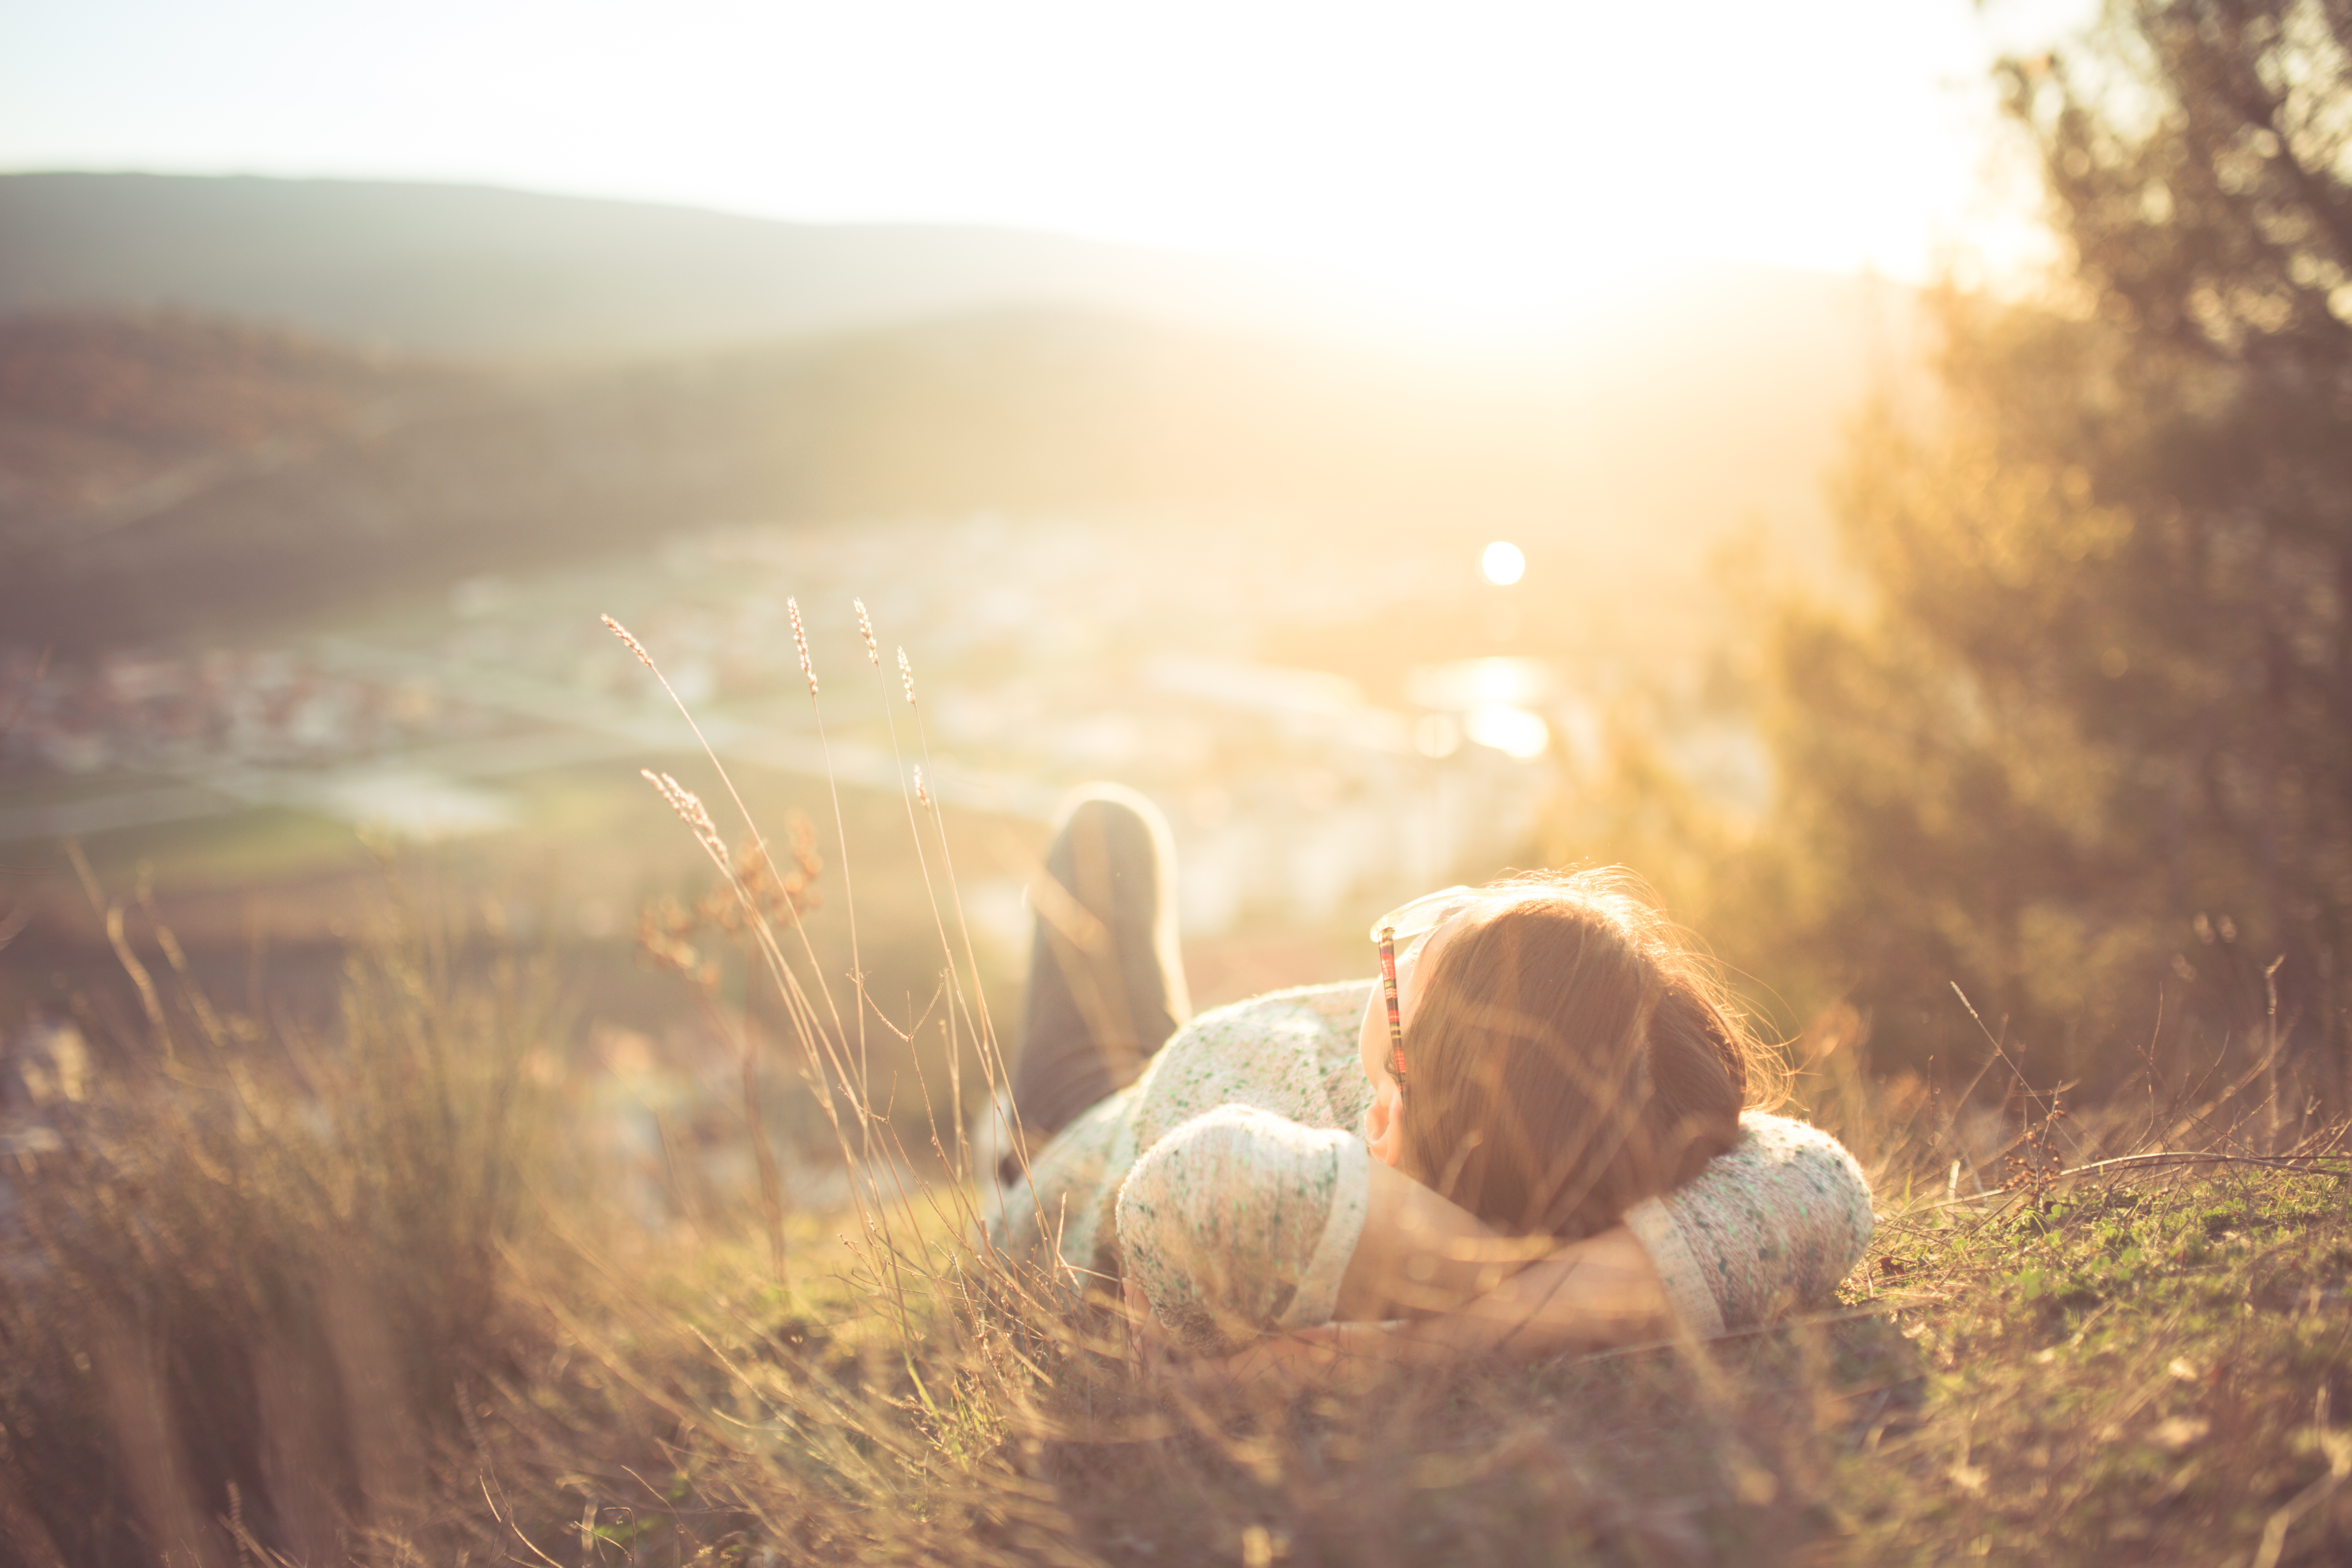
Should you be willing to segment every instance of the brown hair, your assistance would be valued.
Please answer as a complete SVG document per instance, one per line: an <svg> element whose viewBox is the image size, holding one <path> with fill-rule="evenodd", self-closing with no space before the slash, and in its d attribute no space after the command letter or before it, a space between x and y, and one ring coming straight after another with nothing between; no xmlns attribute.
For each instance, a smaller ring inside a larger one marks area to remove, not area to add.
<svg viewBox="0 0 2352 1568"><path fill-rule="evenodd" d="M1494 884L1452 924L1423 983L1405 1043L1410 1089L1402 1126L1405 1168L1453 1201L1507 1230L1573 1238L1608 1228L1634 1203L1672 1190L1735 1142L1758 1047L1704 958L1642 893L1631 875L1614 869L1525 875Z"/></svg>

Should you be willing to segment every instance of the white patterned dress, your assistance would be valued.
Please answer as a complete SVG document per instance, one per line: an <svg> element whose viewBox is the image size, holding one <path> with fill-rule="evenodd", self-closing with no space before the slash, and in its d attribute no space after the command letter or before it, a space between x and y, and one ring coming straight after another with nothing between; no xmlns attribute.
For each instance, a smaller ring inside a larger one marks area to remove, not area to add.
<svg viewBox="0 0 2352 1568"><path fill-rule="evenodd" d="M1361 1069L1356 1035L1374 983L1368 981L1280 991L1201 1015L1161 1047L1137 1082L1090 1108L1040 1151L1025 1179L1007 1190L990 1226L992 1242L1016 1254L1056 1255L1087 1289L1116 1294L1122 1281L1136 1283L1161 1323L1196 1350L1227 1350L1254 1332L1326 1324L1366 1217L1370 1156L1360 1130L1372 1093ZM1749 1111L1738 1143L1676 1192L1636 1205L1622 1217L1651 1255L1678 1320L1701 1338L1766 1321L1798 1304L1825 1298L1859 1260L1874 1226L1868 1186L1852 1156L1830 1136L1800 1121Z"/></svg>

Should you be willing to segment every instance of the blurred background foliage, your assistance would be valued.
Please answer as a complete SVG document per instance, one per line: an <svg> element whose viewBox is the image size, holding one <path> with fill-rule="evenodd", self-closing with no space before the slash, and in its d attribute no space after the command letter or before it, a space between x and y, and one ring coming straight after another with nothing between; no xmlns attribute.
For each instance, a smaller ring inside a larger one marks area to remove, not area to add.
<svg viewBox="0 0 2352 1568"><path fill-rule="evenodd" d="M1874 1060L1890 1071L1980 1057L1956 984L2044 1087L2070 1079L2107 1090L2189 1040L2253 1060L2281 1038L2300 1070L2283 1113L2345 1110L2352 899L2352 12L2337 5L2137 2L2109 5L2100 27L2073 48L2001 66L2008 116L2039 157L2063 257L2048 298L2013 302L1948 287L1928 296L1940 346L1929 395L1881 395L1856 416L1832 493L1843 545L1866 592L1843 604L1798 586L1760 603L1736 661L1774 757L1780 791L1769 814L1746 826L1693 810L1633 746L1622 749L1611 841L1799 1019L1836 995L1870 1013Z"/></svg>

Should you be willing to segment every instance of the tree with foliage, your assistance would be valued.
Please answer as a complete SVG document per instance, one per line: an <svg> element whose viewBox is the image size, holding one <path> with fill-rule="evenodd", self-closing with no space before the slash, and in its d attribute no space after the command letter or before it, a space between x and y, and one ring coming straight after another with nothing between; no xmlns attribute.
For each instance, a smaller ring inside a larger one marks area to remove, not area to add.
<svg viewBox="0 0 2352 1568"><path fill-rule="evenodd" d="M2113 1081L2137 1070L2149 1041L2222 1043L2250 1064L2284 1038L2281 1114L2346 1105L2352 1076L2352 6L2344 0L2111 0L2097 26L2065 50L2000 67L2008 116L2037 154L2063 259L2050 298L2018 307L1947 288L1935 301L1944 342L1933 416L1880 407L1859 424L1838 502L1848 545L1872 592L1866 610L1791 609L1774 627L1763 669L1784 795L1774 828L1794 956L1841 975L1873 1013L1882 1063L1920 1062L1958 1015L1953 983L2046 1074Z"/></svg>

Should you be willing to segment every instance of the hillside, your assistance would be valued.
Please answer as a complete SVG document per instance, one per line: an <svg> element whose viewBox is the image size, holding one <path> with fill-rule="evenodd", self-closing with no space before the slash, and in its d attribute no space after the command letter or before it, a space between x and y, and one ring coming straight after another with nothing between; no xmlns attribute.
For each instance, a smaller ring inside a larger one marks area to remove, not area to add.
<svg viewBox="0 0 2352 1568"><path fill-rule="evenodd" d="M1359 546L1387 528L1567 545L1614 597L1689 596L1712 542L1755 521L1796 573L1822 571L1830 554L1820 487L1850 410L1912 363L1912 302L1901 289L1772 268L1691 264L1592 297L1577 327L1543 342L1475 353L1318 331L1289 285L1238 264L1031 234L921 226L793 225L677 209L473 188L343 182L28 174L0 177L0 610L12 642L119 643L334 610L352 599L713 524L1064 510L1100 519L1244 509Z"/></svg>
<svg viewBox="0 0 2352 1568"><path fill-rule="evenodd" d="M1745 343L1708 331L1728 307L1695 299L1696 333L1662 342L1630 323L1564 362L1500 363L1063 310L1000 311L835 337L579 369L496 369L341 344L229 321L153 314L28 315L0 321L0 609L14 640L133 641L331 608L347 599L711 524L1056 510L1111 516L1252 507L1358 542L1389 528L1560 542L1645 580L1693 581L1708 542L1751 517L1769 521L1790 556L1811 565L1826 555L1818 478L1835 456L1837 420L1867 386L1860 310L1825 283L1800 308L1748 321Z"/></svg>
<svg viewBox="0 0 2352 1568"><path fill-rule="evenodd" d="M377 182L71 174L0 175L0 312L164 308L259 320L308 332L467 356L593 358L812 337L970 311L1042 304L1165 319L1267 321L1301 302L1305 291L1261 267L1039 233L952 226L795 224L676 207L465 186Z"/></svg>
<svg viewBox="0 0 2352 1568"><path fill-rule="evenodd" d="M1333 338L1383 327L1384 314L1333 279L1268 262L1125 246L1046 233L939 225L792 223L685 208L468 186L377 182L58 173L0 174L0 318L34 312L167 310L259 321L302 332L415 352L487 359L591 360L706 351L1013 310L1073 310L1152 321ZM1803 328L1808 352L1778 366L1784 381L1850 376L1874 353L1873 325L1896 294L1855 280L1742 263L1692 263L1601 289L1520 349L1566 359L1598 352L1616 364L1634 347L1738 374Z"/></svg>

